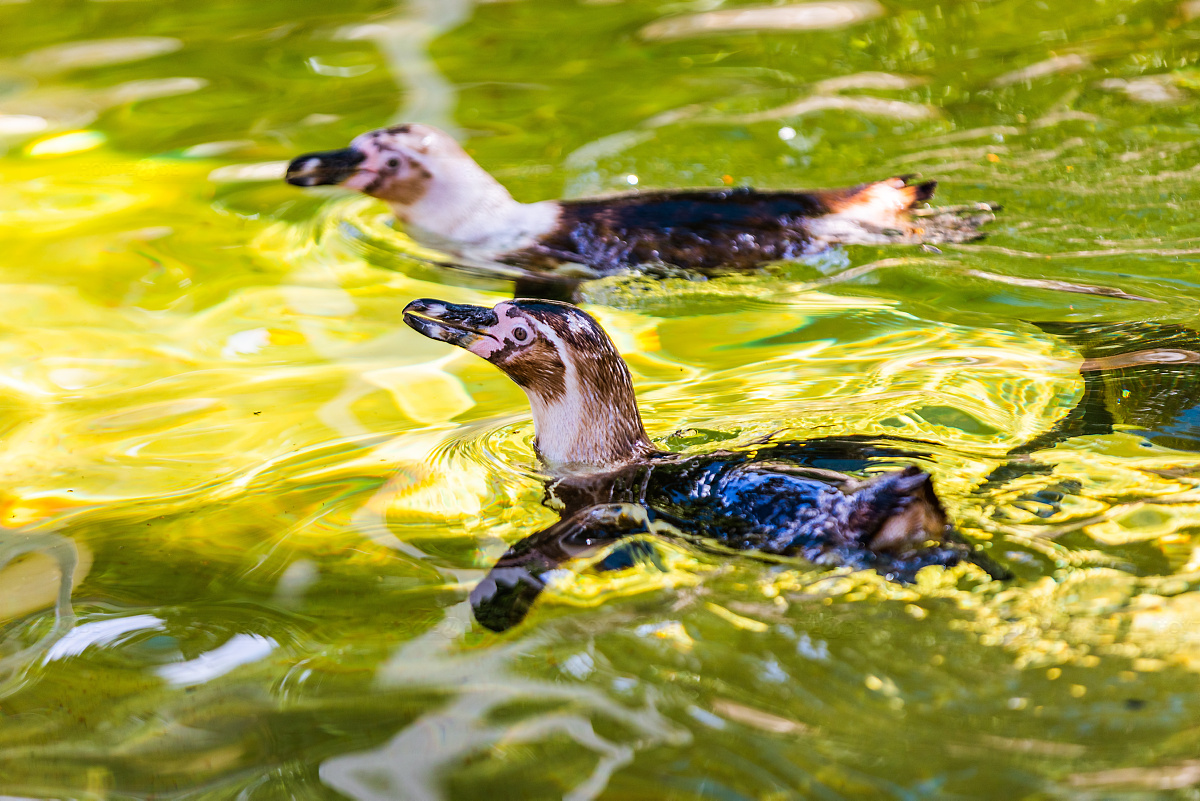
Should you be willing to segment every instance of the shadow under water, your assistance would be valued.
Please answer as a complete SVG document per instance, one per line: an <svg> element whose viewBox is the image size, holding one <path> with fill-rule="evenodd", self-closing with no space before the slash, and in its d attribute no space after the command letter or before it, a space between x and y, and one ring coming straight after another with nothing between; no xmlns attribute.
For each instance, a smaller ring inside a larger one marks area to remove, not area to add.
<svg viewBox="0 0 1200 801"><path fill-rule="evenodd" d="M1200 451L1200 333L1182 326L1143 322L1103 323L1053 323L1038 323L1038 327L1077 348L1085 360L1079 369L1084 381L1084 391L1076 407L1047 432L1012 452L1029 453L1051 447L1072 437L1109 434L1118 429L1127 430L1161 446L1182 451Z"/></svg>

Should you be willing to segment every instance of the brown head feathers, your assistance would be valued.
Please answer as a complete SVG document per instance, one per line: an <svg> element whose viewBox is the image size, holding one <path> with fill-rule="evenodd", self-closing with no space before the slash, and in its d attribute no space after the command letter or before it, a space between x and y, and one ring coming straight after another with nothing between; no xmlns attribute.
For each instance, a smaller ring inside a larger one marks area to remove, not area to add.
<svg viewBox="0 0 1200 801"><path fill-rule="evenodd" d="M606 333L593 318L573 305L553 301L516 299L502 302L492 309L423 299L410 302L404 313L405 322L424 335L465 348L500 368L527 393L533 412L537 450L545 462L552 467L578 465L609 467L627 463L653 452L638 411L628 368Z"/></svg>

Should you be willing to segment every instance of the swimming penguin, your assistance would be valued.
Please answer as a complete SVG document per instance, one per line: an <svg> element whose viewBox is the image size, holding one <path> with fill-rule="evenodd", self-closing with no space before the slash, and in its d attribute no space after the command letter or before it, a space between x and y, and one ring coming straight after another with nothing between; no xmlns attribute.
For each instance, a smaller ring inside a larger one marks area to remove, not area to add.
<svg viewBox="0 0 1200 801"><path fill-rule="evenodd" d="M419 299L404 308L404 322L425 336L461 347L493 363L525 390L533 411L536 450L553 478L547 489L547 503L560 512L561 521L514 544L470 595L476 617L484 626L500 632L520 621L545 585L545 575L569 560L636 534L682 537L697 542L803 558L818 564L870 568L896 580L910 580L921 567L972 561L997 579L1008 573L956 537L931 486L931 476L914 466L868 476L851 476L842 470L864 470L879 456L903 460L917 455L864 438L764 444L756 448L688 456L659 450L648 439L636 404L630 372L608 336L592 317L571 304L542 300L507 300L491 308Z"/></svg>
<svg viewBox="0 0 1200 801"><path fill-rule="evenodd" d="M895 177L849 188L808 191L757 191L746 188L642 192L589 199L518 202L447 134L428 125L406 124L361 134L346 149L306 154L292 160L285 179L298 187L337 184L383 200L416 241L460 258L465 269L486 270L486 264L506 265L552 283L555 279L568 283L634 269L666 265L710 275L813 254L833 244L932 244L970 241L981 237L980 226L995 217L987 204L939 209L916 209L933 196L936 181L909 184L907 177Z"/></svg>

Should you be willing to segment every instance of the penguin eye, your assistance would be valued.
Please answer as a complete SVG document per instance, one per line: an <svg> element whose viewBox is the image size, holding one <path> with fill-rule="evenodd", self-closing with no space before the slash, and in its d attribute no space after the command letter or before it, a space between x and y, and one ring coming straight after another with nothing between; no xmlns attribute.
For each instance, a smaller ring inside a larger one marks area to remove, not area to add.
<svg viewBox="0 0 1200 801"><path fill-rule="evenodd" d="M512 333L513 338L518 342L524 342L528 337L528 331L522 327L515 327Z"/></svg>

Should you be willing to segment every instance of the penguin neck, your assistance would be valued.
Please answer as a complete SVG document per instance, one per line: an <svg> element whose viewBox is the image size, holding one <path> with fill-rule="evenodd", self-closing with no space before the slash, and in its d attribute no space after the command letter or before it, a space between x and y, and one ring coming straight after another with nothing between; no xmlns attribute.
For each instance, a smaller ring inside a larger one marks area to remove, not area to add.
<svg viewBox="0 0 1200 801"><path fill-rule="evenodd" d="M476 164L469 160L448 166L443 163L435 180L430 181L421 197L407 203L388 201L396 218L406 224L411 235L423 244L457 252L468 251L477 256L491 256L528 247L557 228L561 212L560 204L553 200L527 204L515 200L504 186Z"/></svg>
<svg viewBox="0 0 1200 801"><path fill-rule="evenodd" d="M542 460L552 471L567 472L582 469L600 470L622 466L645 458L656 452L646 433L636 401L628 368L618 354L614 351L610 354L595 354L567 361L562 391L548 397L535 387L525 387L532 408L535 433L535 446Z"/></svg>

